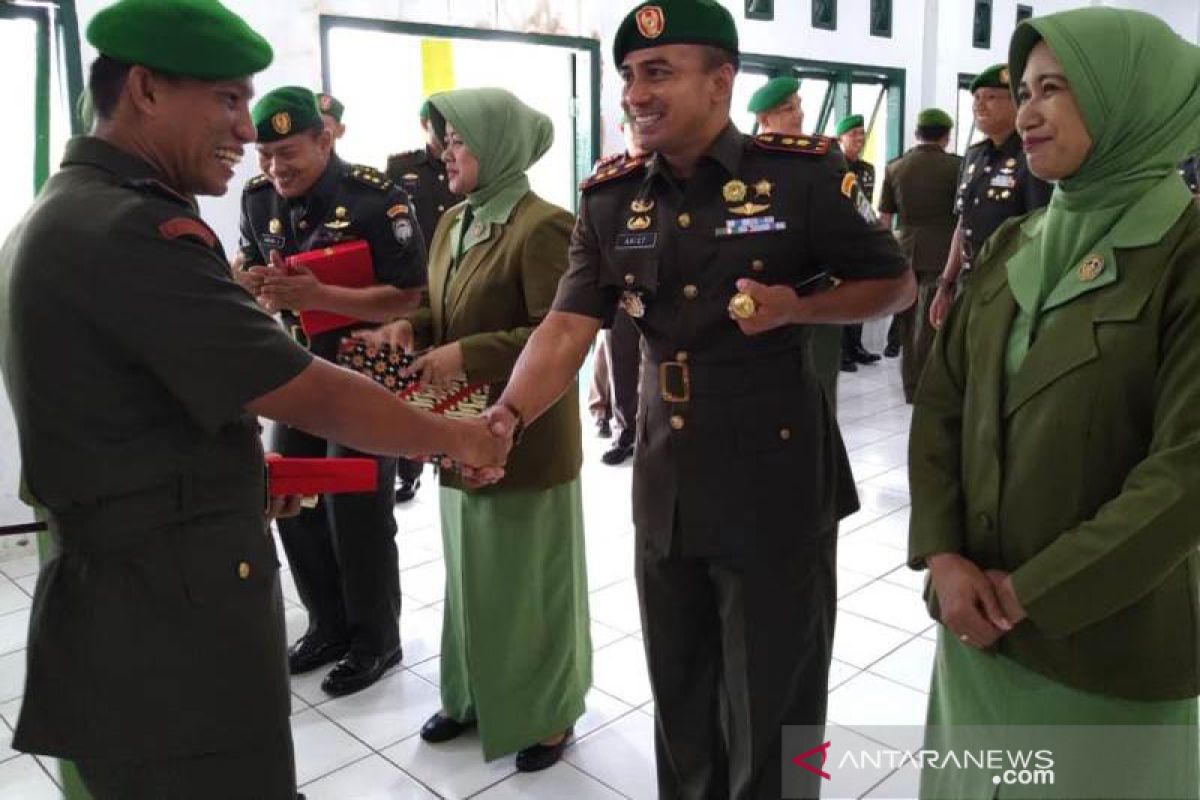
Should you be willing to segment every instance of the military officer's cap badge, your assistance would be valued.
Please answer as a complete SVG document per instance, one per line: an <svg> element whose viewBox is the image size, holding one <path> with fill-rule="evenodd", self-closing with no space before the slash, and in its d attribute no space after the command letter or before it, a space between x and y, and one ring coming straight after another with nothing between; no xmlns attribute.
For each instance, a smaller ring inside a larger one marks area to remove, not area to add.
<svg viewBox="0 0 1200 800"><path fill-rule="evenodd" d="M636 24L639 32L645 39L655 39L662 35L665 25L665 17L662 9L655 5L650 5L638 10L636 17Z"/></svg>
<svg viewBox="0 0 1200 800"><path fill-rule="evenodd" d="M275 114L271 118L271 124L274 131L281 136L286 136L292 130L292 123L290 114L284 110Z"/></svg>

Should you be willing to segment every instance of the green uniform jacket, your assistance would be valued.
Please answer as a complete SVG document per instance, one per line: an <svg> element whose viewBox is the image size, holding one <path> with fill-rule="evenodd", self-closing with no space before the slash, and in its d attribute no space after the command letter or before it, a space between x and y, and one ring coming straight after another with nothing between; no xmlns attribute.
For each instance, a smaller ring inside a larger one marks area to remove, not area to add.
<svg viewBox="0 0 1200 800"><path fill-rule="evenodd" d="M1017 595L1030 616L997 643L1000 652L1053 679L1084 690L1133 699L1189 698L1198 694L1198 622L1200 446L1200 210L1192 206L1156 245L1114 250L1094 288L1048 314L1024 362L1005 387L1005 353L1016 306L1006 278L1006 262L1023 241L1019 219L1001 226L979 260L975 278L938 336L916 398L910 449L911 508L910 557L913 567L933 552L960 552L982 567L1011 571Z"/></svg>
<svg viewBox="0 0 1200 800"><path fill-rule="evenodd" d="M419 348L460 341L467 380L491 384L489 402L498 399L521 352L536 325L547 315L567 262L567 250L573 224L572 214L529 193L516 204L506 225L492 224L484 240L467 250L458 268L450 276L456 222L464 211L464 203L449 210L440 222L430 245L428 302L411 317ZM501 489L541 489L575 479L583 462L576 384L560 400L526 430L508 460L504 480L482 491ZM442 485L463 488L454 474L442 473Z"/></svg>

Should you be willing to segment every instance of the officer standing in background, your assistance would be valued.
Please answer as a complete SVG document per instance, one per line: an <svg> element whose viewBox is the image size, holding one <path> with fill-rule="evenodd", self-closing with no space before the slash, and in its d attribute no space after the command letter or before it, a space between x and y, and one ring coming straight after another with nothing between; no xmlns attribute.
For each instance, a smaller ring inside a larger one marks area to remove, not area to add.
<svg viewBox="0 0 1200 800"><path fill-rule="evenodd" d="M324 126L310 89L284 86L265 95L253 108L260 164L265 172L248 182L242 197L241 260L248 270L237 277L270 311L282 311L285 327L305 341L295 312L319 309L374 323L391 320L418 304L425 278L425 247L406 195L373 168L347 164L332 152L332 135ZM294 675L337 661L321 686L328 694L343 695L367 687L401 659L399 624L401 598L393 511L396 458L379 458L379 483L376 492L333 495L324 498L320 505L278 525L300 597L309 615L308 630L289 650L289 667ZM360 289L323 285L308 271L288 276L269 266L279 258L353 240L368 242L378 285ZM273 448L286 456L315 457L355 455L342 446L285 426L277 426ZM318 334L306 343L315 356L335 362L340 340L358 324Z"/></svg>
<svg viewBox="0 0 1200 800"><path fill-rule="evenodd" d="M949 255L939 279L936 293L929 310L930 322L939 329L954 298L958 281L968 276L972 261L995 230L1008 218L1021 215L1046 205L1054 188L1029 172L1020 138L1016 131L1016 106L1010 88L1010 78L1006 64L997 64L980 73L969 86L974 99L972 108L976 127L986 138L968 148L959 180L955 209L958 219Z"/></svg>
<svg viewBox="0 0 1200 800"><path fill-rule="evenodd" d="M429 122L428 103L422 103L419 113L421 125L426 135L426 144L424 148L393 155L388 158L385 173L387 178L402 189L408 195L427 249L442 215L465 198L450 191L442 156L444 143L438 139ZM400 459L397 464L397 479L394 502L400 503L412 500L419 488L423 462Z"/></svg>
<svg viewBox="0 0 1200 800"><path fill-rule="evenodd" d="M644 336L638 434L633 481L637 581L655 710L658 783L661 798L778 798L783 794L782 725L823 725L835 608L836 521L858 508L853 481L835 420L811 369L808 342L814 324L845 324L905 308L912 300L912 277L893 238L874 222L869 203L828 138L770 134L751 138L738 132L728 117L739 57L737 33L731 14L715 0L660 0L639 5L624 18L614 37L614 54L623 82L622 102L638 145L652 156L610 158L585 182L570 257L553 309L531 337L498 404L486 413L495 428L519 430L538 417L571 385L601 324L609 324L619 302ZM841 285L811 296L800 296L792 286L830 269Z"/></svg>
<svg viewBox="0 0 1200 800"><path fill-rule="evenodd" d="M893 215L897 215L896 236L917 278L917 298L913 306L895 317L894 323L899 328L902 345L901 375L906 402L911 403L935 333L928 319L928 308L937 290L939 274L947 259L955 228L954 209L957 182L963 160L955 154L946 152L954 120L944 111L936 108L921 110L917 118L916 136L918 144L886 167L879 209L884 226L891 229Z"/></svg>
<svg viewBox="0 0 1200 800"><path fill-rule="evenodd" d="M330 131L335 143L345 135L346 127L342 121L344 113L344 104L331 95L323 92L315 95L325 128Z"/></svg>
<svg viewBox="0 0 1200 800"><path fill-rule="evenodd" d="M802 138L803 111L799 94L800 81L790 76L778 76L771 79L753 94L748 104L748 110L756 115L756 130L761 134L776 134L781 137L795 139ZM810 339L813 367L831 405L836 409L837 382L841 359L841 326L825 325L813 330Z"/></svg>
<svg viewBox="0 0 1200 800"><path fill-rule="evenodd" d="M874 165L861 158L866 142L865 121L861 114L851 114L840 120L836 125L835 132L850 170L856 177L860 187L867 198L873 201L876 175ZM862 344L862 323L842 326L841 372L855 372L858 364L869 365L880 361L880 356L866 350Z"/></svg>
<svg viewBox="0 0 1200 800"><path fill-rule="evenodd" d="M450 191L447 180L446 168L442 160L444 143L438 139L430 123L428 103L424 102L419 111L420 123L426 135L426 144L424 148L392 155L388 158L385 171L386 177L406 192L411 199L427 248L441 217L447 210L466 198Z"/></svg>
<svg viewBox="0 0 1200 800"><path fill-rule="evenodd" d="M62 164L0 249L0 360L19 435L22 469L30 495L46 512L51 537L35 590L29 630L24 694L12 747L27 752L73 760L92 800L294 800L296 796L279 567L264 505L267 489L256 414L379 452L449 452L472 463L497 462L506 448L479 424L456 422L414 410L366 378L328 365L296 345L232 280L220 240L197 213L195 196L224 194L254 130L248 109L252 77L273 60L268 42L217 2L123 0L98 11L86 29L87 40L100 54L90 67L88 89L95 111L95 133L68 141ZM285 511L286 503L272 501L269 514Z"/></svg>

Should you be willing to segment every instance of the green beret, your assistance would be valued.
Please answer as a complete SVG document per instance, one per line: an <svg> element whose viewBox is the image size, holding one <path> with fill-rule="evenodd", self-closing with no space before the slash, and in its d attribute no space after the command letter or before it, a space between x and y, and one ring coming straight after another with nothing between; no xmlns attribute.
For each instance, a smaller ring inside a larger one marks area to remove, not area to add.
<svg viewBox="0 0 1200 800"><path fill-rule="evenodd" d="M246 22L216 0L121 0L95 14L87 28L86 38L101 54L121 62L136 64L173 75L211 81L243 78L265 69L273 60L273 51L265 39L248 26Z"/></svg>
<svg viewBox="0 0 1200 800"><path fill-rule="evenodd" d="M840 136L856 128L866 127L863 115L859 114L851 114L841 119L837 124L835 130L835 135Z"/></svg>
<svg viewBox="0 0 1200 800"><path fill-rule="evenodd" d="M715 46L728 51L736 58L739 52L737 31L732 15L715 0L653 0L640 4L628 13L618 28L614 37L613 52L616 64L619 68L626 55L633 51L670 44L694 44Z"/></svg>
<svg viewBox="0 0 1200 800"><path fill-rule="evenodd" d="M428 98L422 102L419 111L419 116L421 121L428 121L430 118L430 111L431 107Z"/></svg>
<svg viewBox="0 0 1200 800"><path fill-rule="evenodd" d="M344 104L331 95L326 93L316 93L315 97L317 102L319 111L334 118L336 122L341 122L344 112Z"/></svg>
<svg viewBox="0 0 1200 800"><path fill-rule="evenodd" d="M277 141L310 129L322 129L323 125L316 99L311 90L300 86L285 86L267 93L252 107L251 116L256 129L258 143L267 143Z"/></svg>
<svg viewBox="0 0 1200 800"><path fill-rule="evenodd" d="M797 93L800 87L800 80L790 76L779 76L770 79L752 95L747 107L748 111L752 113L759 113L769 111L784 103L790 96Z"/></svg>
<svg viewBox="0 0 1200 800"><path fill-rule="evenodd" d="M1008 67L1003 62L992 66L980 73L968 86L971 93L981 88L996 88L1010 90L1010 80Z"/></svg>
<svg viewBox="0 0 1200 800"><path fill-rule="evenodd" d="M938 108L928 108L920 111L917 117L917 126L922 127L931 126L948 128L952 128L954 123L952 117L946 112Z"/></svg>

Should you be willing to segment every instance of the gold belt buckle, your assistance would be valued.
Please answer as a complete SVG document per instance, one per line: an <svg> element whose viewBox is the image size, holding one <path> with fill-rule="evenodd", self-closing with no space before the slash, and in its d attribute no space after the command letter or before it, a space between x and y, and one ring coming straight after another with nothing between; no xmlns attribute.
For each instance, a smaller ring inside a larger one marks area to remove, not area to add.
<svg viewBox="0 0 1200 800"><path fill-rule="evenodd" d="M664 361L659 364L659 382L661 395L664 401L672 403L685 403L690 401L690 375L687 363L676 361ZM682 391L678 393L674 392L668 384L668 378L673 368L678 370L679 383Z"/></svg>

